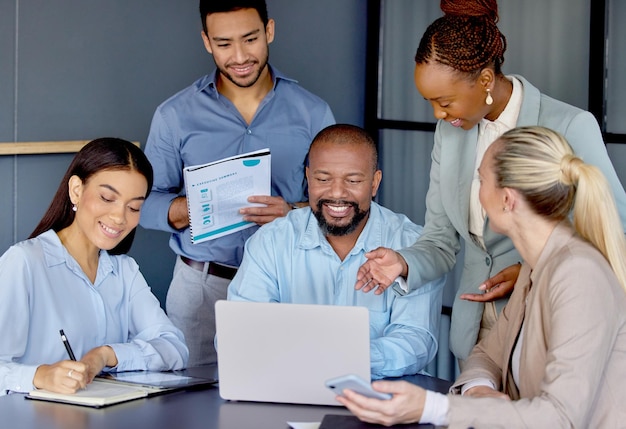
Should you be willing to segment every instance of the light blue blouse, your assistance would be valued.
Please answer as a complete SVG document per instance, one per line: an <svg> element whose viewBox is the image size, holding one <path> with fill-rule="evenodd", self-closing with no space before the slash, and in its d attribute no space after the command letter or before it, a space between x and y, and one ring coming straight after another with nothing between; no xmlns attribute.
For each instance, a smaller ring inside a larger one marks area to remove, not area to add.
<svg viewBox="0 0 626 429"><path fill-rule="evenodd" d="M365 262L365 253L380 246L390 247L396 249L413 243L420 235L421 227L414 224L405 216L372 203L369 219L355 246L342 262L322 233L309 207L291 211L288 215L263 226L247 241L243 261L228 290L228 299L261 302L280 302L368 307L370 317L370 353L372 378L391 377L417 373L425 367L436 354L444 277L436 280L404 296L399 296L390 288L381 295L354 290L358 268Z"/></svg>
<svg viewBox="0 0 626 429"><path fill-rule="evenodd" d="M188 352L182 332L171 323L145 281L134 259L126 255L113 256L101 250L95 284L91 282L75 260L67 251L54 231L50 230L35 238L13 245L0 259L0 383L0 396L10 391L27 392L34 388L32 381L37 367L42 364L50 364L69 358L60 337L59 330L63 329L78 360L91 349L103 345L110 345L116 353L118 364L113 370L165 370L182 368L187 364Z"/></svg>

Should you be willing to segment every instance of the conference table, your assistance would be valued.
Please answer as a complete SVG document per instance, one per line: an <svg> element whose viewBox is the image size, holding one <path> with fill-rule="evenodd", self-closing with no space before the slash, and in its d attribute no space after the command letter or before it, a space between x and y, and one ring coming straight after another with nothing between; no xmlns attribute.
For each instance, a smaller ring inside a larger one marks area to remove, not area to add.
<svg viewBox="0 0 626 429"><path fill-rule="evenodd" d="M325 414L351 414L345 407L227 401L220 398L217 384L197 389L177 391L123 403L100 409L57 403L25 399L23 394L13 394L0 397L0 427L15 429L29 428L48 429L209 429L289 429L288 422L321 422ZM447 381L423 375L412 375L401 378L428 389L446 393L451 383ZM217 367L213 365L188 369L190 375L209 378L217 375Z"/></svg>

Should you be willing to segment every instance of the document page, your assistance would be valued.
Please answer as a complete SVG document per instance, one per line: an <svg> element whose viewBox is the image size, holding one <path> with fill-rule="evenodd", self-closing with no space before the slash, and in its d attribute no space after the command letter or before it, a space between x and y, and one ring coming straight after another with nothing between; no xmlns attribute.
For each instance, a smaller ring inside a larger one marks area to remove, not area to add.
<svg viewBox="0 0 626 429"><path fill-rule="evenodd" d="M197 166L185 167L184 174L190 223L191 237L193 243L198 243L214 239L253 226L254 223L244 221L239 209L248 206L256 205L246 201L250 195L271 195L271 161L269 148L220 160L212 163Z"/></svg>

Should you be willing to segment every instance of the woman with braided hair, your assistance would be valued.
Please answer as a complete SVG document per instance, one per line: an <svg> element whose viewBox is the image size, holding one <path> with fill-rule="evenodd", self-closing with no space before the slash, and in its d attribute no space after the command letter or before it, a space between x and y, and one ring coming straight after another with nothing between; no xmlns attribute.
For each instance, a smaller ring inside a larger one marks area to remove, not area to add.
<svg viewBox="0 0 626 429"><path fill-rule="evenodd" d="M626 229L626 196L608 156L597 121L590 113L548 97L520 75L503 75L502 68L507 40L497 27L498 13L496 0L441 0L443 15L429 26L421 40L415 56L415 84L422 96L431 103L438 121L435 133L429 188L426 199L427 209L423 234L413 246L396 252L385 248L379 248L367 254L368 260L360 269L355 287L366 292L379 286L375 293L380 293L400 275L407 278L408 286L412 290L450 271L456 262L456 256L464 243L464 264L453 307L450 337L450 347L461 367L477 341L486 334L505 305L519 271L520 256L509 238L490 230L490 220L481 206L478 197L479 184L477 170L483 155L490 144L506 131L517 126L540 125L556 130L565 136L578 155L588 163L597 166L608 179L616 201L622 224Z"/></svg>
<svg viewBox="0 0 626 429"><path fill-rule="evenodd" d="M490 220L490 228L510 238L524 260L511 298L489 334L476 345L468 359L464 369L447 396L425 390L408 382L376 381L374 389L393 394L393 399L384 401L370 399L347 390L338 400L364 421L386 424L421 422L453 427L560 428L623 428L626 417L626 242L609 184L599 169L577 157L562 135L545 127L532 126L515 128L506 132L487 149L479 168L479 199ZM572 212L573 224L568 220Z"/></svg>

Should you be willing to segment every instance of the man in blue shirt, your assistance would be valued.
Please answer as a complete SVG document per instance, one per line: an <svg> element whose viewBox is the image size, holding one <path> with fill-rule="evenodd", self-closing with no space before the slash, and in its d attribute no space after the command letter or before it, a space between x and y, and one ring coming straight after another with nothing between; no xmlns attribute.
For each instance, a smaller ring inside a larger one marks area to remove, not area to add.
<svg viewBox="0 0 626 429"><path fill-rule="evenodd" d="M201 78L160 105L154 115L145 151L154 168L155 179L152 191L142 210L141 225L147 228L171 232L170 247L178 255L166 302L167 313L175 325L183 331L190 351L189 366L212 363L216 361L213 339L215 331L214 301L225 298L227 287L241 261L245 241L257 230L257 226L197 245L191 242L186 198L184 194L183 167L203 164L239 154L265 148L271 150L272 170L271 195L250 197L249 201L260 205L240 208L244 219L261 225L283 216L299 203L305 201L304 160L310 143L317 132L335 121L329 105L268 64L269 45L274 37L274 21L268 18L265 0L217 1L200 0L200 10L203 26L202 37L207 51L212 54L217 70Z"/></svg>
<svg viewBox="0 0 626 429"><path fill-rule="evenodd" d="M294 210L284 217L264 226L247 241L241 266L228 289L228 299L264 302L280 302L353 306L364 306L370 310L371 370L373 378L392 377L416 373L423 369L436 354L444 278L434 281L422 288L402 296L392 288L385 290L382 296L361 293L353 288L359 266L365 259L365 253L382 245L397 249L419 237L422 228L412 223L406 216L395 213L373 202L383 174L377 168L377 153L375 143L363 129L350 125L333 125L320 132L311 144L306 171L309 193L309 207Z"/></svg>

